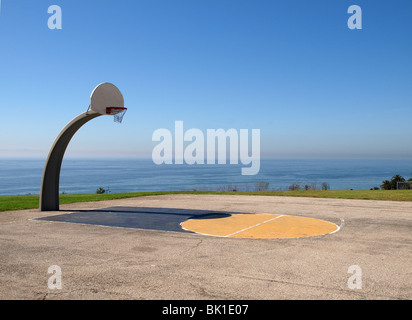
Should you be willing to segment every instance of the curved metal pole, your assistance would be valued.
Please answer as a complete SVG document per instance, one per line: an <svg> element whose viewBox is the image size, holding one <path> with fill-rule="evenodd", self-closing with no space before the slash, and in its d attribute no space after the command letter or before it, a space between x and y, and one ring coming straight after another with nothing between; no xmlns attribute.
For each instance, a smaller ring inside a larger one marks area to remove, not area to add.
<svg viewBox="0 0 412 320"><path fill-rule="evenodd" d="M59 182L61 165L65 151L71 139L78 129L90 120L102 115L102 114L92 111L88 111L73 119L72 121L65 126L56 139L50 151L44 168L40 193L40 211L59 211Z"/></svg>

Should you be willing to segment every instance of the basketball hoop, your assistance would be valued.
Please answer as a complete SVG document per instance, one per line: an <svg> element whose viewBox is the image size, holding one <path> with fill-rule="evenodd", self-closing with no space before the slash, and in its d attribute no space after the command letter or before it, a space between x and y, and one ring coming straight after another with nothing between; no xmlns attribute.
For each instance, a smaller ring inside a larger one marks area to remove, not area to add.
<svg viewBox="0 0 412 320"><path fill-rule="evenodd" d="M103 115L110 115L114 116L114 121L120 123L121 123L124 115L127 109L124 106L124 100L122 95L118 88L112 84L106 82L98 85L93 91L90 98L90 109L94 111Z"/></svg>
<svg viewBox="0 0 412 320"><path fill-rule="evenodd" d="M123 107L107 107L106 110L106 114L108 115L112 115L114 118L114 122L121 123L124 116L127 110L127 108Z"/></svg>

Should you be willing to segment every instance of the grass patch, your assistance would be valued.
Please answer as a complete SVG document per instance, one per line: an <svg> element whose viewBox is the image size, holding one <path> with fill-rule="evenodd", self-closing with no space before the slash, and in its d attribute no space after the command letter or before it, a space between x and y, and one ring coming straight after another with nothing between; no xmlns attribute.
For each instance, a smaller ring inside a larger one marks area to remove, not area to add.
<svg viewBox="0 0 412 320"><path fill-rule="evenodd" d="M85 202L121 199L136 197L157 195L178 194L215 194L238 195L284 196L306 197L325 198L354 199L380 200L401 201L412 201L412 190L328 190L324 191L318 190L302 190L298 191L256 191L238 192L216 191L172 191L120 193L90 194L64 194L60 195L60 204L67 204L79 202ZM39 208L39 195L17 195L15 196L0 196L0 211L32 209Z"/></svg>
<svg viewBox="0 0 412 320"><path fill-rule="evenodd" d="M24 195L20 196L20 195L16 196L12 195L10 196L0 196L0 211L20 210L27 209L38 208L39 206L39 196L37 195Z"/></svg>
<svg viewBox="0 0 412 320"><path fill-rule="evenodd" d="M251 192L247 192L247 194L263 195L274 196L285 196L306 197L327 198L350 199L382 200L397 201L412 201L412 190L324 190L300 190L296 191L271 191ZM232 192L235 194L237 192Z"/></svg>
<svg viewBox="0 0 412 320"><path fill-rule="evenodd" d="M155 195L171 194L176 193L183 193L181 192L135 192L131 193L117 193L95 194L60 194L59 199L60 204L67 204L79 202L87 202L120 199L135 197ZM32 209L39 208L39 195L10 195L6 196L0 196L0 211L21 210L28 209Z"/></svg>

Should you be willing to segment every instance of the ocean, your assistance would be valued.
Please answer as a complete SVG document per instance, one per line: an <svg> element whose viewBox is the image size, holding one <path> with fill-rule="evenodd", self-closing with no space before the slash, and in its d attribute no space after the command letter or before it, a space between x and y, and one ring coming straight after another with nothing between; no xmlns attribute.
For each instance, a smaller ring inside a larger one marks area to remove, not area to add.
<svg viewBox="0 0 412 320"><path fill-rule="evenodd" d="M60 181L60 193L74 194L85 193L96 193L97 188L101 187L112 193L125 192L151 191L210 190L225 190L254 191L258 182L267 182L267 190L287 190L291 184L306 185L315 185L319 190L323 182L327 183L331 190L363 190L380 186L383 180L389 180L392 176L399 174L407 179L412 178L412 159L261 159L259 175L251 176L241 176L242 165L155 165L151 159L124 159L120 160L112 159L64 159L61 170ZM0 195L16 195L39 194L43 168L46 160L32 159L0 159Z"/></svg>

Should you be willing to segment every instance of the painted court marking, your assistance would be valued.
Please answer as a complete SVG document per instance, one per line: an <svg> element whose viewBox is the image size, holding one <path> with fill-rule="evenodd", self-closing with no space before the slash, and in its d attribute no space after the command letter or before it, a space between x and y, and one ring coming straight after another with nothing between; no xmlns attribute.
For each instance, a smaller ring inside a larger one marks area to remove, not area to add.
<svg viewBox="0 0 412 320"><path fill-rule="evenodd" d="M229 234L223 237L230 237L234 235L247 230L255 227L261 225L270 221L272 221L279 218L283 216L284 215L280 215L278 216L273 218L262 222L251 226L240 230L235 232L231 234Z"/></svg>
<svg viewBox="0 0 412 320"><path fill-rule="evenodd" d="M188 232L197 234L228 238L267 239L301 238L335 233L343 227L344 222L342 218L340 226L327 221L307 217L266 213L246 213L168 208L114 206L95 210L83 210L33 219L60 222L64 222L114 227L136 228L146 230L156 230L174 232Z"/></svg>
<svg viewBox="0 0 412 320"><path fill-rule="evenodd" d="M181 227L185 230L204 235L215 236L229 238L268 239L297 238L316 236L330 234L337 232L341 228L334 223L318 219L298 216L269 214L234 214L228 217L205 219L190 219L181 223Z"/></svg>

